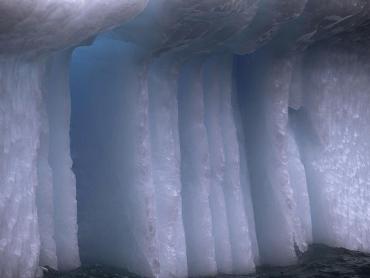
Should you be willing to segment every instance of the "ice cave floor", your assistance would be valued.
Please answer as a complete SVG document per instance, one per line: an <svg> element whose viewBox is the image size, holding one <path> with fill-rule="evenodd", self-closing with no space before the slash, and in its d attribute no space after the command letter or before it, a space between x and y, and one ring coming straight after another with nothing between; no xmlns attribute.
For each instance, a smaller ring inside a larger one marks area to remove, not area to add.
<svg viewBox="0 0 370 278"><path fill-rule="evenodd" d="M325 278L334 277L361 278L370 277L370 254L355 251L351 251L343 248L334 248L319 244L315 244L310 246L306 252L301 255L297 264L285 267L268 267L266 266L257 268L257 273L248 275L218 275L217 278L235 278L239 277L252 278L275 278L279 277L290 278ZM142 278L123 269L116 268L99 265L92 265L90 266L83 266L75 271L67 272L60 272L50 269L45 269L44 277L47 278L133 278Z"/></svg>

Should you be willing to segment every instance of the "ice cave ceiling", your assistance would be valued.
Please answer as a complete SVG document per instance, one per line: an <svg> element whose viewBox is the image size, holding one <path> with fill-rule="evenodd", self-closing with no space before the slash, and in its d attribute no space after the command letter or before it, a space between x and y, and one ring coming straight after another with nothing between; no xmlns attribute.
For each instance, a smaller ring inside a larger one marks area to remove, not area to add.
<svg viewBox="0 0 370 278"><path fill-rule="evenodd" d="M314 242L370 253L370 2L365 0L22 0L0 0L0 278L32 278L41 275L40 265L65 270L76 268L82 263L99 263L125 268L144 277L166 277L212 276L218 273L243 274L252 273L257 265L285 265L295 263L298 254Z"/></svg>

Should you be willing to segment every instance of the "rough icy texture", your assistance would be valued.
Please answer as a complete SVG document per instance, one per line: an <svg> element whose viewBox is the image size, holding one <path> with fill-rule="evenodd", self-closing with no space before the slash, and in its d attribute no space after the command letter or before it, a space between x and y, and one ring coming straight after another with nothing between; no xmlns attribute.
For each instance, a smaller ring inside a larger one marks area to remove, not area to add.
<svg viewBox="0 0 370 278"><path fill-rule="evenodd" d="M184 227L183 228L181 182L181 154L179 140L178 118L177 85L177 81L179 69L178 61L172 57L165 57L158 59L149 66L148 75L149 105L149 112L150 134L152 149L153 180L156 193L157 212L158 220L158 236L160 253L159 258L161 268L160 273L160 277L186 277L188 273Z"/></svg>
<svg viewBox="0 0 370 278"><path fill-rule="evenodd" d="M299 154L294 144L294 140L290 139L288 124L288 109L293 59L289 57L285 58L274 57L271 53L263 52L250 59L241 59L238 64L239 84L239 101L243 116L250 170L252 192L260 257L262 263L283 265L294 262L296 258L296 246L303 252L311 241L310 210L306 185L302 183L305 173L299 159ZM298 163L295 169L291 164L294 159Z"/></svg>
<svg viewBox="0 0 370 278"><path fill-rule="evenodd" d="M40 106L42 98L41 83L44 65L36 62L25 62L13 59L0 61L0 128L1 132L0 141L1 151L0 172L0 276L6 278L20 277L25 278L36 276L40 250L40 243L36 203L36 196L38 181L38 149L40 144L41 112Z"/></svg>
<svg viewBox="0 0 370 278"><path fill-rule="evenodd" d="M80 0L56 0L52 1L38 0L33 1L23 0L1 0L0 5L1 16L0 23L0 55L16 55L21 53L25 53L33 55L39 55L47 51L60 49L78 44L90 38L103 30L109 29L119 25L136 15L145 8L148 0L125 0L121 1L111 0L107 0L103 1L99 0L86 1Z"/></svg>
<svg viewBox="0 0 370 278"><path fill-rule="evenodd" d="M369 136L370 132L368 127L369 111L368 107L370 99L368 74L369 68L368 50L363 47L338 47L334 49L324 47L311 51L306 57L305 62L302 66L306 80L302 82L303 98L302 108L296 112L294 119L298 133L303 147L304 161L308 174L312 212L314 240L318 242L358 250L369 251L369 242L367 234L369 233L369 207L368 203L370 178L369 173Z"/></svg>
<svg viewBox="0 0 370 278"><path fill-rule="evenodd" d="M135 46L112 40L100 40L92 47L75 52L72 67L72 89L76 93L73 111L72 136L78 138L71 147L75 154L75 168L78 181L80 240L83 259L88 262L101 261L108 264L128 268L137 273L148 276L156 276L159 272L156 202L152 167L149 116L149 103L147 81L147 68L144 54Z"/></svg>
<svg viewBox="0 0 370 278"><path fill-rule="evenodd" d="M124 266L135 272L150 276L167 277L171 275L178 277L209 275L219 273L248 273L254 270L255 260L258 256L251 201L250 191L245 169L241 170L241 156L240 142L235 117L235 107L232 101L233 86L232 77L232 56L196 57L184 63L184 58L170 55L151 60L139 47L106 37L97 40L92 46L81 48L75 52L72 65L73 116L72 127L74 166L78 181L80 240L82 259L88 262L99 261L119 266ZM144 93L136 100L137 90Z"/></svg>
<svg viewBox="0 0 370 278"><path fill-rule="evenodd" d="M189 271L189 275L213 275L217 273L217 269L215 256L214 239L212 229L212 220L209 200L211 176L210 160L209 155L209 147L204 119L204 103L201 71L202 67L202 59L189 62L183 66L180 73L179 86L179 121L182 161L182 181L183 187L182 192L183 196L184 220L187 248Z"/></svg>
<svg viewBox="0 0 370 278"><path fill-rule="evenodd" d="M80 263L77 239L76 206L78 206L79 240L83 261L116 265L149 277L180 277L226 273L249 273L259 264L289 264L313 241L370 252L369 233L369 131L368 52L365 47L341 47L348 41L364 41L369 38L370 5L364 0L229 0L158 0L90 1L76 0L52 1L0 0L0 277L31 277L36 275L38 264L68 269L77 267ZM72 76L72 122L68 73ZM70 154L69 124L72 128L73 164ZM233 53L251 55L237 58L237 66L233 67ZM79 44L93 45L75 50L69 65L72 49ZM75 179L71 169L72 163L77 176L77 205ZM307 49L319 41L323 42L304 53L295 53ZM329 44L326 39L334 35L336 44ZM101 36L97 33L119 27Z"/></svg>
<svg viewBox="0 0 370 278"><path fill-rule="evenodd" d="M76 191L76 182L74 174L72 171L72 160L70 154L70 139L69 135L70 127L70 116L71 112L70 95L68 84L69 78L68 65L69 67L70 50L51 57L46 65L47 77L44 87L47 93L47 95L44 100L47 106L49 129L49 149L48 160L52 173L52 178L53 190L52 195L44 198L53 200L54 233L49 236L54 236L56 247L56 253L58 260L58 268L61 270L66 270L78 267L80 263L77 236L77 214Z"/></svg>

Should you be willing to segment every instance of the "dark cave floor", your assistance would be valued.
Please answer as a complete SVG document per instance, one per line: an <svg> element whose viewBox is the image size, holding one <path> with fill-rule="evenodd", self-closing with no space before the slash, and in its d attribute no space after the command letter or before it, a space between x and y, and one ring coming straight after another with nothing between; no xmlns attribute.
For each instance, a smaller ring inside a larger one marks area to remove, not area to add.
<svg viewBox="0 0 370 278"><path fill-rule="evenodd" d="M370 277L370 254L366 254L359 252L351 251L341 248L333 248L322 245L312 245L307 252L301 256L297 265L286 267L259 267L256 274L243 276L227 275L219 275L218 278L244 277L249 278L291 277L306 278L316 277L320 278L331 277ZM51 270L44 273L44 278L141 278L138 276L130 273L124 270L98 265L92 266L84 266L74 271L64 273Z"/></svg>

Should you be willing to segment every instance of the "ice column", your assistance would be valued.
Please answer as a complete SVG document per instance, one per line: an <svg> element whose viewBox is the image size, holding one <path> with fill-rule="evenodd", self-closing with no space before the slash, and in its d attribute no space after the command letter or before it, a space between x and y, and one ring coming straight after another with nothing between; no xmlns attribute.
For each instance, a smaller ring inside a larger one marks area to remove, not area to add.
<svg viewBox="0 0 370 278"><path fill-rule="evenodd" d="M157 209L157 228L159 244L160 277L187 277L187 263L185 239L182 212L181 179L180 165L181 161L179 137L178 120L177 82L179 69L178 58L169 56L154 59L149 67L148 76L149 111L150 136L152 149L153 181L155 189Z"/></svg>
<svg viewBox="0 0 370 278"><path fill-rule="evenodd" d="M368 124L370 99L369 85L369 53L367 49L355 46L344 47L327 48L315 49L308 53L304 61L302 82L303 96L302 107L295 115L296 128L300 138L310 191L313 227L314 241L331 245L366 251L370 251L369 228L370 205L368 201L370 196L369 186L370 182L370 150L369 145L370 129Z"/></svg>
<svg viewBox="0 0 370 278"><path fill-rule="evenodd" d="M215 275L217 271L214 242L214 237L212 231L212 218L209 200L210 195L211 177L210 156L204 117L204 106L202 80L202 76L201 71L203 62L201 58L195 58L182 66L178 85L180 138L182 161L182 184L184 225L185 229L189 272L190 276Z"/></svg>
<svg viewBox="0 0 370 278"><path fill-rule="evenodd" d="M233 264L230 239L229 229L226 206L224 191L225 181L225 155L221 124L221 95L220 78L222 78L224 72L217 58L209 59L203 67L203 71L205 114L205 122L207 130L207 134L210 153L211 179L210 194L210 204L212 215L212 219L215 247L217 267L218 271L222 273L233 273Z"/></svg>
<svg viewBox="0 0 370 278"><path fill-rule="evenodd" d="M71 109L69 85L69 72L70 50L53 55L49 60L46 68L47 72L45 87L47 91L46 103L47 107L49 127L49 155L48 160L52 171L53 191L53 195L47 197L54 201L54 230L59 270L77 268L80 264L77 234L77 215L76 184L75 177L72 171L72 160L70 154L70 121Z"/></svg>
<svg viewBox="0 0 370 278"><path fill-rule="evenodd" d="M246 61L247 67L239 67L243 76L248 76L240 88L239 100L242 108L251 178L258 244L262 263L283 265L294 262L296 258L295 247L296 245L302 252L307 245L308 239L305 235L310 233L310 226L305 226L309 231L302 230L301 215L297 203L300 199L294 194L303 188L307 192L305 185L300 185L299 180L303 175L302 168L289 170L288 113L288 107L293 59L283 57L277 58L265 53L260 54ZM305 208L304 217L309 217L310 213L307 206ZM308 193L304 193L305 204L308 204ZM303 219L303 223L309 223L308 219ZM298 156L297 152L293 151L294 157Z"/></svg>
<svg viewBox="0 0 370 278"><path fill-rule="evenodd" d="M40 138L40 145L38 151L38 182L36 198L40 237L40 257L39 264L42 266L49 266L55 269L59 268L58 267L57 255L55 238L54 203L53 173L49 163L49 121L47 113L47 106L46 102L47 96L47 91L43 89L43 100L40 106L41 121Z"/></svg>
<svg viewBox="0 0 370 278"><path fill-rule="evenodd" d="M206 119L206 124L210 149L210 156L212 175L212 179L211 188L211 193L217 194L218 200L211 202L211 206L213 215L216 250L216 255L226 256L230 251L231 261L231 273L247 273L254 270L254 258L245 207L243 190L241 181L239 144L234 116L234 108L232 104L232 68L233 60L231 55L221 54L207 59L204 65L203 70L204 87ZM219 254L217 246L223 242L216 237L218 229L222 228L225 229L224 224L216 226L223 218L224 215L227 227L226 231L221 231L221 237L229 246L229 250L224 250ZM230 271L223 266L229 262L227 256L221 260L218 257L217 264L219 272ZM217 190L218 185L222 189L220 194ZM221 205L223 210L221 213L219 210Z"/></svg>
<svg viewBox="0 0 370 278"><path fill-rule="evenodd" d="M225 172L224 191L226 203L232 248L233 266L233 273L238 274L245 274L254 270L254 257L251 239L251 235L246 214L244 197L241 178L241 165L239 145L234 107L232 102L233 84L232 74L233 68L233 60L232 56L226 55L219 58L219 65L222 69L222 75L218 78L219 82L219 87L221 91L221 97L220 101L221 107L219 112L221 116L222 137L226 163Z"/></svg>
<svg viewBox="0 0 370 278"><path fill-rule="evenodd" d="M25 278L34 277L37 273L40 248L36 202L36 196L38 180L38 150L40 143L40 129L41 115L40 111L42 96L41 86L44 69L43 63L31 61L24 61L14 58L0 60L0 152L1 156L0 163L0 270L0 276L6 278L20 277Z"/></svg>

